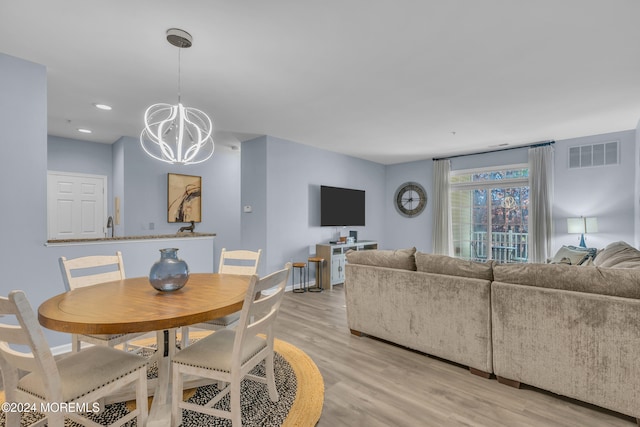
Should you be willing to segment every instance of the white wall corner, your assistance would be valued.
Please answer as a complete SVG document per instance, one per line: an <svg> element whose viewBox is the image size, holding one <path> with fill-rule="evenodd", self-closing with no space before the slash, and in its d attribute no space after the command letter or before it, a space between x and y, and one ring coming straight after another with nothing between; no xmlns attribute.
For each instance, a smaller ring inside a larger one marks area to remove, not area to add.
<svg viewBox="0 0 640 427"><path fill-rule="evenodd" d="M640 120L639 118L635 133L635 161L634 165L635 169L634 206L634 246L639 249L640 245Z"/></svg>

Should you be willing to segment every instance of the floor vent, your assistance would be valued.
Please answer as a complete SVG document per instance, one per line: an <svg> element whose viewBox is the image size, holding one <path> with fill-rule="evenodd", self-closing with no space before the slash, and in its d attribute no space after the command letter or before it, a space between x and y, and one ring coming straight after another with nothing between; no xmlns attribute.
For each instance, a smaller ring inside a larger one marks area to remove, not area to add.
<svg viewBox="0 0 640 427"><path fill-rule="evenodd" d="M619 164L619 141L612 141L608 142L569 147L569 168L579 168L603 166L615 165Z"/></svg>

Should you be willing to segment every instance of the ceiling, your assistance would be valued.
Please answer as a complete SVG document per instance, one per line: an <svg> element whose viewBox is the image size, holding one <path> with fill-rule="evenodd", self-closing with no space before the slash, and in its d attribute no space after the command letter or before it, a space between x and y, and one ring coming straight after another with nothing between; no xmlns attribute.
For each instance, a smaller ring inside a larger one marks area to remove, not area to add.
<svg viewBox="0 0 640 427"><path fill-rule="evenodd" d="M636 0L306 0L188 0L118 0L102 1L0 0L0 52L45 65L48 73L48 128L51 135L111 144L122 136L139 137L146 107L157 102L177 102L178 49L166 42L165 31L176 26L192 34L194 46L181 51L182 103L206 111L214 121L217 150L265 134L385 164L482 151L507 144L514 146L636 128L640 115L640 2ZM106 112L94 109L93 103L108 103L114 110ZM79 127L92 129L90 136L76 132Z"/></svg>

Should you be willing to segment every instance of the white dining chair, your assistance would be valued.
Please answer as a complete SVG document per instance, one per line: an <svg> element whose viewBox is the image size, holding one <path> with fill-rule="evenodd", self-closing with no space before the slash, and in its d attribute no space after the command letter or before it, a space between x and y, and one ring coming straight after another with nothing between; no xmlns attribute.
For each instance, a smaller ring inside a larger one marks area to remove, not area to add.
<svg viewBox="0 0 640 427"><path fill-rule="evenodd" d="M274 402L280 398L276 388L274 368L274 336L273 325L279 309L291 269L291 263L287 263L284 269L271 274L261 279L256 275L252 276L242 309L239 322L235 329L222 329L217 331L176 353L172 362L172 398L171 425L180 425L182 418L182 408L232 420L232 427L241 427L241 383L244 378L266 384L269 397ZM221 390L210 402L203 406L183 401L183 375L211 379L217 381ZM226 394L230 394L230 412L213 408ZM250 370L265 360L265 377L249 374Z"/></svg>
<svg viewBox="0 0 640 427"><path fill-rule="evenodd" d="M42 409L49 427L63 427L65 417L83 426L97 426L99 425L83 416L82 412L97 412L102 409L93 405L117 391L135 386L136 408L111 425L120 426L136 418L138 426L145 426L148 411L147 390L147 359L141 356L102 346L94 346L55 360L47 343L42 329L30 304L22 291L12 291L7 297L0 297L0 315L15 317L18 325L0 323L0 364L6 401L34 405L38 412ZM18 411L5 411L6 427L19 427L21 415ZM68 404L69 412L59 411L63 404ZM37 421L38 426L45 421Z"/></svg>
<svg viewBox="0 0 640 427"><path fill-rule="evenodd" d="M64 284L67 291L111 281L121 280L125 278L125 273L123 260L121 252L117 251L115 255L101 255L80 257L71 259L64 257L60 257L59 262ZM132 333L130 334L94 334L90 335L76 334L72 334L72 349L75 353L81 349L82 342L89 343L95 345L102 345L113 347L122 344L125 351L129 349L129 341L145 334L143 333Z"/></svg>
<svg viewBox="0 0 640 427"><path fill-rule="evenodd" d="M241 250L227 251L224 247L221 252L218 273L223 274L250 275L256 275L262 251L261 248L257 251ZM196 328L215 331L224 328L235 327L240 317L240 312L236 312L228 315L191 326ZM181 327L181 345L183 349L189 344L189 326Z"/></svg>

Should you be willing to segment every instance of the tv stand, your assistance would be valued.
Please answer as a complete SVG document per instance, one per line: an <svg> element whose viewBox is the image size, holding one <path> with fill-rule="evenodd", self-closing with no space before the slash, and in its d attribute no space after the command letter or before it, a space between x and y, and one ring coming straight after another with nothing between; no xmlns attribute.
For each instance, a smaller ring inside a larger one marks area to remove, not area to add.
<svg viewBox="0 0 640 427"><path fill-rule="evenodd" d="M345 278L344 274L345 270L344 268L346 261L345 253L351 250L370 250L379 248L377 241L368 241L363 240L353 243L340 243L316 244L316 256L321 257L325 259L322 275L322 289L332 289L334 285L344 283Z"/></svg>

